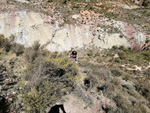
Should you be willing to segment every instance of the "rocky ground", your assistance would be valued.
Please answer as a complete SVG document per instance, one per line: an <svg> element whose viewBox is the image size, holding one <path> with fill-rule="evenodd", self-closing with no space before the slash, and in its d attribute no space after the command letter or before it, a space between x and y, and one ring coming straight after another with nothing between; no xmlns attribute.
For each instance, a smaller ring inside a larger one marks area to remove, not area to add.
<svg viewBox="0 0 150 113"><path fill-rule="evenodd" d="M49 2L46 0L41 1L25 0L4 0L0 2L0 33L6 35L6 37L15 36L15 42L22 44L26 47L33 45L35 41L39 40L40 43L44 45L40 47L42 48L46 47L50 51L69 51L75 48L78 52L78 63L79 75L75 78L76 82L76 86L72 86L73 90L71 93L68 85L67 89L62 89L63 95L61 99L53 98L57 102L52 102L46 110L48 112L52 106L59 105L63 105L66 112L69 113L120 113L124 112L133 113L150 113L150 92L149 88L150 84L149 76L150 72L150 55L149 51L150 43L150 14L149 7L134 4L130 2L121 0L117 1L101 2L97 3L69 2L65 4L60 2ZM37 67L38 67L36 63L42 59L44 57L46 61L51 60L46 57L48 53L45 49L39 50L39 44L25 50L20 50L21 46L18 46L11 44L12 40L8 43L0 40L0 97L0 113L7 112L12 113L23 112L26 110L31 112L35 112L33 107L26 103L30 102L23 100L23 96L28 99L28 95L35 97L40 93L35 89L24 87L24 86L33 82L24 78L25 74L26 76L37 75L31 71ZM52 61L57 64L60 69L62 63L64 63L64 59L53 59ZM52 55L52 57L57 58L57 52ZM13 48L9 51L7 51L8 47ZM25 69L30 68L26 74ZM36 62L31 61L37 58ZM33 98L33 103L31 101L31 105L35 102ZM29 79L34 80L32 76ZM67 52L63 53L68 56ZM66 62L70 61L65 59ZM26 67L30 65L32 67ZM63 66L69 66L65 64ZM68 78L71 80L74 78ZM25 91L21 90L24 88Z"/></svg>

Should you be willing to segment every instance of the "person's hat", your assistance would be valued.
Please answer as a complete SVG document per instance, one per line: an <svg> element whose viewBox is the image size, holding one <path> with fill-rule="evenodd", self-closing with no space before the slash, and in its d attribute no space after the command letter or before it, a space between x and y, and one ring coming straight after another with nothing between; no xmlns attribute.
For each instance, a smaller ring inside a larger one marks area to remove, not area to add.
<svg viewBox="0 0 150 113"><path fill-rule="evenodd" d="M73 56L74 55L77 55L77 52L76 51L72 51Z"/></svg>

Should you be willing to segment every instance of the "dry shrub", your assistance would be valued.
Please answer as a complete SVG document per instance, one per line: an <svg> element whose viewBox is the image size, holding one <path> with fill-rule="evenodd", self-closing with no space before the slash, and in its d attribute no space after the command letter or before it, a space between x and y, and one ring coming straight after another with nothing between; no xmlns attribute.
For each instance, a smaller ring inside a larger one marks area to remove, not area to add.
<svg viewBox="0 0 150 113"><path fill-rule="evenodd" d="M23 91L21 92L22 96L23 105L22 107L24 111L29 112L35 113L38 112L43 112L49 107L55 103L56 101L61 99L61 97L69 93L76 87L75 83L76 77L78 73L78 69L77 66L74 61L73 61L62 53L52 53L48 52L48 53L38 46L31 47L29 52L35 52L36 56L29 62L28 67L25 71L23 80L19 82L23 82L24 80L28 82L28 84L24 85L25 84L19 83L23 85L18 86L21 87L22 87ZM29 57L33 57L31 53L30 53Z"/></svg>

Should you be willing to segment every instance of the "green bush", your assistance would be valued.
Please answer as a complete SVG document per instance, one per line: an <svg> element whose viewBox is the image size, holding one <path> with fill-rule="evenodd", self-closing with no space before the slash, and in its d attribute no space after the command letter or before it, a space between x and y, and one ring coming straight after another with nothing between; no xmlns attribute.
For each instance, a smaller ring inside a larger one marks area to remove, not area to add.
<svg viewBox="0 0 150 113"><path fill-rule="evenodd" d="M112 49L116 50L117 48L118 50L118 47L114 45L113 47L112 45Z"/></svg>
<svg viewBox="0 0 150 113"><path fill-rule="evenodd" d="M119 86L121 84L121 80L118 78L113 78L111 82L112 83L116 86Z"/></svg>
<svg viewBox="0 0 150 113"><path fill-rule="evenodd" d="M126 58L126 53L124 52L118 52L119 57L121 60L125 60Z"/></svg>
<svg viewBox="0 0 150 113"><path fill-rule="evenodd" d="M14 43L11 39L11 36L9 39L4 36L5 35L0 35L0 48L2 48L7 52L9 52L10 51L13 44Z"/></svg>
<svg viewBox="0 0 150 113"><path fill-rule="evenodd" d="M123 74L123 79L127 81L130 80L130 75L126 74Z"/></svg>
<svg viewBox="0 0 150 113"><path fill-rule="evenodd" d="M130 104L129 100L128 100L122 95L117 95L114 99L114 100L116 103L118 108L117 111L119 110L119 113L122 113L129 112L131 108L130 109L131 104Z"/></svg>
<svg viewBox="0 0 150 113"><path fill-rule="evenodd" d="M8 39L4 39L3 41L2 48L7 52L9 52L11 48L11 44L9 40Z"/></svg>
<svg viewBox="0 0 150 113"><path fill-rule="evenodd" d="M117 77L122 76L123 72L118 68L113 68L115 69L111 69L111 73L115 76Z"/></svg>
<svg viewBox="0 0 150 113"><path fill-rule="evenodd" d="M87 54L87 56L91 57L92 55L93 57L93 50L89 50Z"/></svg>
<svg viewBox="0 0 150 113"><path fill-rule="evenodd" d="M40 56L45 53L44 53L46 50L43 49L42 46L40 45L39 41L35 41L34 44L32 45L32 47L26 48L26 50L25 50L25 57L27 61L31 63L31 62L34 62L35 59L37 58L38 56ZM43 49L43 50L42 50Z"/></svg>
<svg viewBox="0 0 150 113"><path fill-rule="evenodd" d="M66 56L64 54L55 52L56 53L43 54L44 50L40 48L39 49L39 50L32 48L31 51L36 53L37 55L32 62L29 62L28 68L25 70L24 75L24 79L21 81L19 82L28 81L28 84L24 86L25 85L19 85L23 90L21 94L22 94L22 98L24 105L22 106L24 109L24 111L33 113L40 112L40 113L44 112L44 111L58 100L60 100L62 96L67 94L71 92L76 86L75 83L76 77L78 73L78 69L76 63L72 60ZM40 54L38 53L40 50Z"/></svg>
<svg viewBox="0 0 150 113"><path fill-rule="evenodd" d="M12 47L12 51L18 56L24 53L24 46L23 45L14 43Z"/></svg>
<svg viewBox="0 0 150 113"><path fill-rule="evenodd" d="M6 39L5 39L4 35L0 34L0 47L3 47L3 45Z"/></svg>
<svg viewBox="0 0 150 113"><path fill-rule="evenodd" d="M143 56L144 60L150 61L150 50L146 51L144 51L140 54Z"/></svg>
<svg viewBox="0 0 150 113"><path fill-rule="evenodd" d="M12 35L8 38L7 37L6 39L4 35L0 35L0 48L2 48L7 52L12 51L18 56L24 52L24 46L20 44L15 43L14 40L15 37Z"/></svg>
<svg viewBox="0 0 150 113"><path fill-rule="evenodd" d="M25 55L26 61L30 63L34 61L38 55L38 53L32 49L30 48L29 48L25 50Z"/></svg>
<svg viewBox="0 0 150 113"><path fill-rule="evenodd" d="M35 41L33 45L32 46L32 47L34 51L38 51L40 49L41 43L40 45L39 41Z"/></svg>
<svg viewBox="0 0 150 113"><path fill-rule="evenodd" d="M47 80L40 80L36 82L39 82L37 83L33 86L27 86L31 89L25 90L29 92L25 92L22 97L24 101L24 104L25 110L31 113L35 113L39 112L40 113L44 113L44 112L48 106L53 105L57 100L61 98L60 88L62 88L61 86L56 84L56 83L54 84Z"/></svg>

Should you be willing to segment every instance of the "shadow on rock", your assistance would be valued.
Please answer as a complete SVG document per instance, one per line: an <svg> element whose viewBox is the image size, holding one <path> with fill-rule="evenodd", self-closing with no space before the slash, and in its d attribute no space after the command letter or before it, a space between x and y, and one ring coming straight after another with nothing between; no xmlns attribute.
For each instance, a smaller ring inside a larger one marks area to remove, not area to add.
<svg viewBox="0 0 150 113"><path fill-rule="evenodd" d="M48 113L60 113L59 110L60 112L60 108L63 112L64 113L66 113L66 110L65 112L63 104L59 104L61 105L56 105L52 107L51 108L49 112Z"/></svg>

